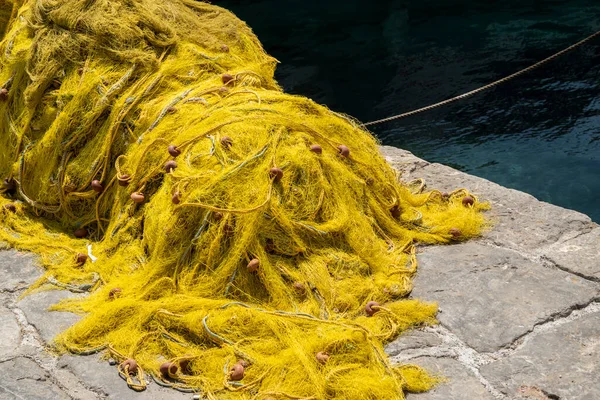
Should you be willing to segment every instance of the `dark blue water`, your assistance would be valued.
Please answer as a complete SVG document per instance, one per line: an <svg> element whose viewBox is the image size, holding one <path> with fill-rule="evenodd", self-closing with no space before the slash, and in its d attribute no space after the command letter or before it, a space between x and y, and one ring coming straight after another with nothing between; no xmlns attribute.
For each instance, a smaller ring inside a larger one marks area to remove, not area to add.
<svg viewBox="0 0 600 400"><path fill-rule="evenodd" d="M304 1L263 0L259 1L219 1L219 5L229 8L251 25L268 51L282 62L276 76L286 91L308 96L336 110L350 114L366 122L441 101L513 73L562 49L600 29L600 1L580 0L507 0L502 2L455 0L407 1L390 0ZM600 222L600 43L599 38L542 68L486 93L430 112L372 128L383 143L404 148L425 159L450 165L461 170L531 194L542 200L583 212Z"/></svg>

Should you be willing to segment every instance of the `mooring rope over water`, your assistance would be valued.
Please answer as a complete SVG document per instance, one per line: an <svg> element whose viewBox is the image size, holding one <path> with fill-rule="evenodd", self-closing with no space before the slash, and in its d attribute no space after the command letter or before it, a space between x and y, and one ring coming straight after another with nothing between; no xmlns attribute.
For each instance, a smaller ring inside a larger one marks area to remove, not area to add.
<svg viewBox="0 0 600 400"><path fill-rule="evenodd" d="M593 34L578 42L526 68L487 85L449 99L424 107L404 113L381 119L362 124L362 126L372 126L403 118L434 109L453 102L469 97L506 82L535 69L553 60L582 45L600 35L600 31L598 31Z"/></svg>

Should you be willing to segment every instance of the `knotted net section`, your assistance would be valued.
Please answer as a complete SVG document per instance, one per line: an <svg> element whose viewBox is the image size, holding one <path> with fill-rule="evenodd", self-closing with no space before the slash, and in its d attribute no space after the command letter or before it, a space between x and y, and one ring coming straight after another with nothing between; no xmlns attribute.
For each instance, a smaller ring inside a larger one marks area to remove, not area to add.
<svg viewBox="0 0 600 400"><path fill-rule="evenodd" d="M277 61L265 53L252 31L231 13L217 6L190 0L49 0L1 1L0 86L0 174L3 180L0 238L15 247L36 252L47 272L30 290L61 288L90 295L63 301L53 309L80 313L83 319L57 337L53 346L59 351L86 354L102 351L119 361L118 370L133 390L144 390L147 371L159 384L197 392L210 399L403 399L405 390L424 391L436 381L419 368L392 364L382 347L408 328L435 322L436 305L407 299L416 270L415 243L444 243L476 237L487 224L481 212L487 205L463 189L450 193L426 191L420 182L405 185L379 153L376 139L354 119L334 112L303 97L284 94L273 78Z"/></svg>

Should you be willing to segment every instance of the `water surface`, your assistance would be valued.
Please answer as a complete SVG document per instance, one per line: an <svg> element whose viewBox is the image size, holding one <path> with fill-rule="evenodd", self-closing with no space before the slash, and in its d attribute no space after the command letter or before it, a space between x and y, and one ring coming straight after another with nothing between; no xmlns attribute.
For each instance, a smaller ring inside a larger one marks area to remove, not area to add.
<svg viewBox="0 0 600 400"><path fill-rule="evenodd" d="M411 1L385 0L372 1L362 0L332 1L263 0L259 1L222 1L217 3L230 9L251 25L268 51L282 62L276 76L287 92L306 95L338 111L350 114L365 122L441 101L513 73L562 49L600 29L600 2L585 0L528 0L499 2L456 0ZM539 69L484 94L429 112L372 128L384 144L404 148L429 161L443 163L509 187L527 192L542 200L584 212L600 223L600 86L600 38Z"/></svg>

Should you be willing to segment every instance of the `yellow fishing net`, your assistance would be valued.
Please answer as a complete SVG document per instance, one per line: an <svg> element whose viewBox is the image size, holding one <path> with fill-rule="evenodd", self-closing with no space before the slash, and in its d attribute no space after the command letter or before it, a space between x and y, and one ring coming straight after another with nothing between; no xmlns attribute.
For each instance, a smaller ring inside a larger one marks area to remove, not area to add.
<svg viewBox="0 0 600 400"><path fill-rule="evenodd" d="M17 248L36 251L48 272L31 290L62 288L91 294L59 303L54 309L78 312L85 318L55 339L56 350L84 354L102 351L119 361L118 369L133 389L143 390L147 371L162 385L194 390L211 399L402 399L404 390L423 391L435 381L417 367L391 365L382 346L410 327L434 322L436 305L406 299L416 267L414 243L443 243L477 236L486 223L480 211L487 207L463 189L447 194L398 183L396 174L379 154L376 140L355 121L301 97L284 94L273 79L276 60L266 54L250 29L227 10L192 0L30 0L22 4L1 0L0 27L4 35L0 47L0 174L3 179L0 238Z"/></svg>

